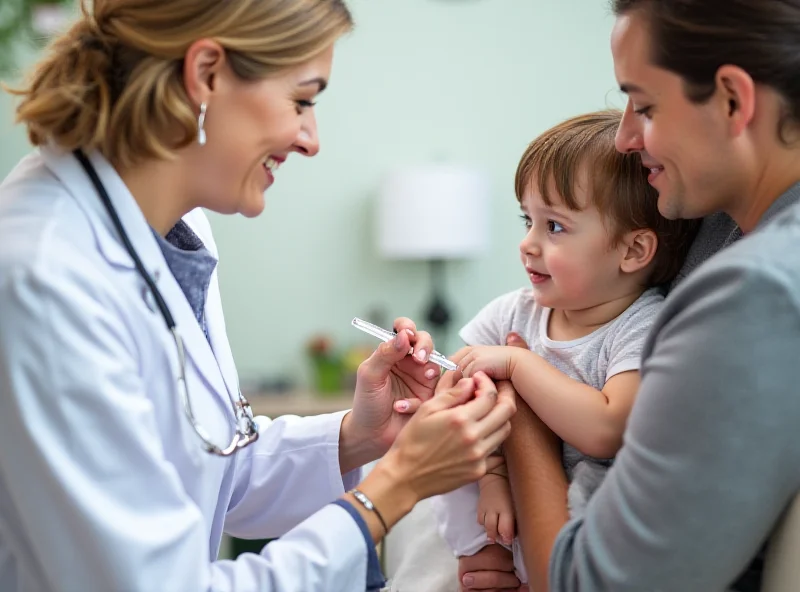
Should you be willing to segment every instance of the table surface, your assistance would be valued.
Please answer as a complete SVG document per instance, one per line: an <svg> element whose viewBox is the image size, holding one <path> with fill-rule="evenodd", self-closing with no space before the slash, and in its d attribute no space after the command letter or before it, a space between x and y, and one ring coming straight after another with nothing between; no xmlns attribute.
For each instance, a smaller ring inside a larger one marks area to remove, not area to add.
<svg viewBox="0 0 800 592"><path fill-rule="evenodd" d="M263 415L271 418L275 418L284 415L295 415L304 416L331 413L352 408L353 392L329 393L324 394L308 391L293 391L283 393L245 392L243 393L250 403L254 415Z"/></svg>

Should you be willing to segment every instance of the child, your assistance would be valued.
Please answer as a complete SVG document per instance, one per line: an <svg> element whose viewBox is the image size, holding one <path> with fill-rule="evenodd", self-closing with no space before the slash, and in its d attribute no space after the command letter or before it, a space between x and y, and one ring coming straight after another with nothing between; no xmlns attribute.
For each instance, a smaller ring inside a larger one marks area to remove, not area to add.
<svg viewBox="0 0 800 592"><path fill-rule="evenodd" d="M501 296L488 304L459 334L470 347L460 354L459 364L465 377L480 370L497 380L509 380L535 413L563 440L563 464L570 482L568 502L572 516L579 515L600 483L622 442L625 425L638 387L641 349L664 298L660 287L675 277L698 227L694 222L667 220L658 214L656 191L649 185L638 155L618 154L613 141L622 114L617 111L604 111L576 117L548 130L531 143L518 166L515 185L527 234L520 244L520 258L532 285ZM518 577L525 583L527 579L514 536L514 512L504 465L496 467L476 484L433 500L441 533L457 556L474 554L489 543L515 544L514 557ZM507 334L515 332L525 339L530 349L506 346Z"/></svg>

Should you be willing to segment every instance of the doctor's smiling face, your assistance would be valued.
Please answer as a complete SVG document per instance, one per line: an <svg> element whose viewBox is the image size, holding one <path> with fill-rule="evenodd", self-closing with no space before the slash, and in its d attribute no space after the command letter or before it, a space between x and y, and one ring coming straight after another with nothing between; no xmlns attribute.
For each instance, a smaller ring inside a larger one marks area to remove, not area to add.
<svg viewBox="0 0 800 592"><path fill-rule="evenodd" d="M275 181L279 166L293 153L308 157L316 155L320 147L314 110L315 98L327 87L332 65L333 45L304 63L284 69L261 80L248 80L237 68L237 63L215 42L204 40L193 45L187 53L187 68L193 68L186 78L189 92L199 103L207 105L204 129L207 143L193 145L187 153L191 168L196 172L193 184L194 201L213 211L226 214L237 213L250 217L260 214L264 207L264 193Z"/></svg>
<svg viewBox="0 0 800 592"><path fill-rule="evenodd" d="M319 148L313 102L329 83L335 42L352 29L352 17L343 0L165 0L157 3L140 0L83 1L82 14L67 34L54 41L53 57L40 75L48 91L19 108L22 120L41 118L42 109L59 114L30 128L34 145L56 144L68 150L99 151L112 164L138 204L149 224L163 236L188 212L199 207L226 214L258 215L264 209L264 192L274 183L278 167L293 153L314 157ZM63 78L63 61L55 58L65 51L75 63L68 78Z"/></svg>

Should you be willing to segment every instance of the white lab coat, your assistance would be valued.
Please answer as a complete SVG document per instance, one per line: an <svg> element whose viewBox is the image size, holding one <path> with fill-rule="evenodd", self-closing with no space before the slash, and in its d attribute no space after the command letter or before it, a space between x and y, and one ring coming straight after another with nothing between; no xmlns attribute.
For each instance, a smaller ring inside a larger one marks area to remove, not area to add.
<svg viewBox="0 0 800 592"><path fill-rule="evenodd" d="M342 413L306 418L258 419L261 439L227 460L206 454L183 414L177 383L177 356L174 343L85 172L71 154L47 148L24 159L0 187L0 588L3 592L94 591L103 592L244 591L364 591L368 548L356 523L341 507L330 505L359 475L341 476L338 464L338 442ZM112 167L97 153L92 160L144 265L156 279L186 344L188 386L198 422L222 445L230 441L234 419L225 384L233 394L237 391L237 375L226 335L216 273L211 280L205 312L211 347L205 337L135 201ZM283 537L258 555L248 554L235 561L215 561L223 531L245 538ZM213 254L217 252L204 213L195 210L184 218Z"/></svg>

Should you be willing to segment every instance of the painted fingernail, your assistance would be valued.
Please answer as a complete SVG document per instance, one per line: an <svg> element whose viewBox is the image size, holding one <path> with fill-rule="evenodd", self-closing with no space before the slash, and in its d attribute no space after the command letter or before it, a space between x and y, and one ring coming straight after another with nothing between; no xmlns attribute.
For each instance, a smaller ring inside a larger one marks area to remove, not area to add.
<svg viewBox="0 0 800 592"><path fill-rule="evenodd" d="M427 353L425 349L421 349L415 353L418 360L422 361L426 361L427 357Z"/></svg>
<svg viewBox="0 0 800 592"><path fill-rule="evenodd" d="M425 372L424 374L426 378L431 379L435 377L436 375L436 370L432 368L431 368L426 371Z"/></svg>
<svg viewBox="0 0 800 592"><path fill-rule="evenodd" d="M409 408L409 403L406 401L399 401L395 403L395 409L399 412L404 412L408 410Z"/></svg>
<svg viewBox="0 0 800 592"><path fill-rule="evenodd" d="M463 576L462 580L462 584L466 586L472 586L474 583L474 577L471 575L467 574Z"/></svg>

